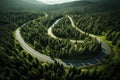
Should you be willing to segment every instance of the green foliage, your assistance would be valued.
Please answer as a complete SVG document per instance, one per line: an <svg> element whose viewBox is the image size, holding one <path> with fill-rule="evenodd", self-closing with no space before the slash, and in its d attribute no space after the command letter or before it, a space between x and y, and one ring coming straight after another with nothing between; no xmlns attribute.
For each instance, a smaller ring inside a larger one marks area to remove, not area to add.
<svg viewBox="0 0 120 80"><path fill-rule="evenodd" d="M84 40L85 38L89 38L88 35L90 34L82 34L77 30L75 29L77 28L72 27L71 23L69 19L70 18L65 17L67 18L64 18L58 22L52 30L54 34L55 35L60 38L61 38L65 39L63 38L67 39L80 40Z"/></svg>
<svg viewBox="0 0 120 80"><path fill-rule="evenodd" d="M98 13L94 13L90 15L89 14L85 14L83 15L79 14L73 15L73 19L75 23L77 26L78 27L84 31L95 34L96 35L105 35L102 33L106 33L109 32L108 34L109 36L109 33L113 32L114 31L120 31L120 29L118 23L120 23L120 19L119 21L120 15L118 13L120 12L118 11L113 11L115 12L110 12Z"/></svg>
<svg viewBox="0 0 120 80"><path fill-rule="evenodd" d="M89 36L87 34L83 35L85 34L80 34L80 32L73 28L72 27L70 22L69 19L65 18L65 21L65 22L64 21L64 20L62 21L58 24L56 24L55 28L56 26L60 26L59 27L64 25L64 24L65 23L65 26L65 27L69 27L64 29L65 31L66 29L70 32L69 33L64 33L64 31L63 30L57 31L56 27L55 30L56 28L56 34L60 35L60 37L69 38L70 39L73 35L73 39L83 39L85 38L84 43L71 43L69 40L65 39L67 40L62 40L54 39L49 36L48 37L47 31L50 26L49 27L51 20L56 20L56 16L55 18L51 16L46 18L44 17L42 17L38 19L36 19L36 21L28 23L28 24L21 29L21 33L23 37L28 43L32 44L33 47L38 51L39 51L39 52L54 58L69 59L87 59L95 57L95 56L100 54L101 50L101 44L96 41L98 40L94 39L91 39L90 37L84 38L87 36ZM67 35L66 34L71 35L67 37ZM79 33L79 37L78 35ZM64 35L65 35L66 35L65 37ZM54 32L54 29L53 30ZM62 34L63 32L63 35Z"/></svg>
<svg viewBox="0 0 120 80"><path fill-rule="evenodd" d="M41 14L25 13L0 13L0 33L1 37L0 42L0 80L107 80L119 80L120 73L119 70L120 64L119 62L113 63L115 62L111 60L109 63L111 64L109 65L107 64L104 70L103 70L99 72L95 69L92 73L88 71L82 72L82 70L76 67L73 67L67 68L60 64L59 64L56 60L54 64L50 63L46 63L42 62L35 58L34 58L23 50L18 43L14 39L12 32L18 27L22 25L24 23L30 20L35 18ZM91 39L90 43L86 42L84 44L74 43L74 44L69 41L70 40L66 40L60 41L62 40L56 40L52 38L48 37L48 35L42 33L46 33L49 26L56 20L52 17L47 19L43 18L39 20L38 18L35 22L30 22L32 23L27 25L20 31L22 31L22 35L26 41L30 41L28 43L32 44L35 48L41 51L43 51L43 53L48 53L50 54L49 50L53 50L51 52L51 56L57 56L57 52L58 54L62 48L62 50L64 53L69 53L67 52L69 49L70 53L78 53L76 52L79 48L80 52L88 53L91 52L95 52L96 54L96 49L99 53L101 43L100 45L95 39ZM113 42L117 40L117 45L115 42L115 45L119 47L120 46L119 35L119 29L117 28L118 29L112 31L113 27L109 27L111 28L104 32L108 32L107 37L109 38L107 39L113 41ZM119 19L118 21L115 19L117 23L116 24L117 26ZM100 31L98 30L99 32L97 33L101 33L101 29ZM110 21L106 20L106 23ZM65 54L63 55L67 56L69 55ZM90 27L92 23L88 26ZM32 36L30 37L25 37L27 36ZM85 28L81 28L79 29L83 29ZM91 31L88 32L92 32L92 29ZM54 51L59 50L56 52ZM96 20L99 21L99 20L100 19ZM111 32L108 31L111 30Z"/></svg>
<svg viewBox="0 0 120 80"><path fill-rule="evenodd" d="M119 45L120 36L120 32L117 32L120 30L115 29L118 31L116 31L112 30L107 33L106 39L110 40L110 42L111 40L113 45ZM119 47L120 46L118 46L118 47Z"/></svg>

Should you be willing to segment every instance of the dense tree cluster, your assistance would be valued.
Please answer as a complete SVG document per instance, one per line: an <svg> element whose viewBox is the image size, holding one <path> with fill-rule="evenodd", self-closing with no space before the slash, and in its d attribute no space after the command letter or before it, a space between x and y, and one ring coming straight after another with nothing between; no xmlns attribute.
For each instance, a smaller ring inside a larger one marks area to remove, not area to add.
<svg viewBox="0 0 120 80"><path fill-rule="evenodd" d="M97 71L100 70L99 67L100 66L93 67L93 69L91 73L88 68L86 71L82 71L82 70L76 67L72 67L68 68L60 64L59 64L56 60L54 64L52 63L48 63L42 62L35 58L34 58L29 54L24 51L20 46L16 40L14 40L13 34L12 34L15 29L25 22L30 21L28 20L33 19L40 15L42 15L41 14L25 13L4 13L0 13L0 33L1 37L0 42L0 80L107 80L119 80L119 74L120 74L119 70L120 64L119 62L115 63L114 62L109 65L106 65L106 68L101 70L102 71ZM38 41L39 42L44 41L42 42L44 43L40 45L42 45L47 42L44 42L47 38L45 39L40 39L41 38L42 38L42 33L41 36L39 38L41 41ZM38 27L42 27L38 25L36 29L35 27L34 30L38 30L41 34L41 32L38 28ZM53 44L54 41L58 41L60 40L52 40L52 38L50 38ZM68 41L61 41L62 42L60 43L65 42L65 45L62 46L64 46L66 45ZM37 38L35 42L34 40L34 44L36 45ZM33 27L35 25L30 24L33 29ZM45 29L45 26L42 26L43 30ZM19 16L22 16L18 18L20 19L17 19L19 14ZM12 21L16 19L18 20L16 21ZM31 38L33 42L34 38ZM36 35L40 35L40 34L33 34ZM43 45L46 46L46 45L47 44ZM75 44L76 45L79 43ZM24 18L23 16L24 14ZM35 23L34 21L33 23ZM40 22L39 24L41 24ZM25 26L24 28L26 28ZM27 39L26 37L25 39ZM31 30L32 32L32 29ZM46 35L47 37L47 34ZM112 63L112 60L111 61Z"/></svg>
<svg viewBox="0 0 120 80"><path fill-rule="evenodd" d="M77 14L79 15L74 15L73 18L74 22L77 22L74 24L78 25L76 26L83 30L94 34L101 35L104 31L105 33L108 32L110 30L119 31L118 28L119 30L119 25L118 24L120 23L119 19L120 17L119 13L118 15L117 12L113 12L109 13L108 12L104 13L97 13L89 15L90 14L81 15Z"/></svg>
<svg viewBox="0 0 120 80"><path fill-rule="evenodd" d="M108 40L112 41L112 44L118 46L116 47L120 47L120 31L116 31L112 30L108 32L106 38Z"/></svg>
<svg viewBox="0 0 120 80"><path fill-rule="evenodd" d="M68 40L70 39L62 40L54 39L47 35L47 31L50 20L52 20L52 18L49 17L47 18L43 17L41 17L41 18L35 21L30 23L22 28L21 31L22 35L25 40L26 41L31 44L32 44L34 48L42 53L43 53L54 58L68 59L88 59L95 56L100 54L101 52L101 44L97 42L97 40L96 39L86 38L85 42L83 43L78 43L76 40L76 43L72 43ZM69 24L67 23L72 24L68 21L70 20L64 19L66 20L68 20L64 22L67 24ZM73 35L72 32L68 32L71 34L74 36L74 34ZM83 34L81 35L84 37L86 37ZM51 19L47 19L49 18L50 18ZM46 23L47 22L49 23ZM77 33L75 32L74 32L75 33ZM75 34L77 36L76 37L78 36Z"/></svg>
<svg viewBox="0 0 120 80"><path fill-rule="evenodd" d="M54 28L52 30L55 36L56 35L58 37L63 38L77 40L85 40L83 39L88 38L89 34L82 34L77 30L75 29L77 28L72 27L71 23L68 17L66 17L64 18L57 23L59 24L56 24Z"/></svg>
<svg viewBox="0 0 120 80"><path fill-rule="evenodd" d="M85 15L81 15L77 14L79 15L74 15L73 18L75 19L73 19L75 23L77 26L78 27L83 30L87 32L92 33L98 35L106 35L106 39L112 41L112 44L117 46L120 47L120 27L119 23L120 25L120 19L119 21L120 16L119 11L114 11L116 12L111 12L107 13L109 12L105 13L107 12L103 13L99 13L90 15L86 14Z"/></svg>

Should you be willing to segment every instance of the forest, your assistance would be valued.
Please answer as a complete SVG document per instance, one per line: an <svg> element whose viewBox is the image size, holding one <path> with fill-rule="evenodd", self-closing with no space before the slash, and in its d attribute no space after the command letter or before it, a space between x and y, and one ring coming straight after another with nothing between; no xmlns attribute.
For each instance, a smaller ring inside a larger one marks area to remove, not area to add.
<svg viewBox="0 0 120 80"><path fill-rule="evenodd" d="M52 30L54 35L55 34L57 37L63 38L77 40L84 40L85 38L89 38L87 39L91 38L89 36L89 34L82 34L77 30L73 27L72 26L70 20L66 17L66 18L61 19L63 20L58 21L60 22L56 25L55 26Z"/></svg>
<svg viewBox="0 0 120 80"><path fill-rule="evenodd" d="M97 80L107 80L105 79L114 80L118 80L119 78L119 70L120 64L117 60L117 62L111 62L108 64L98 65L88 68L84 68L82 69L78 67L71 67L69 68L65 67L57 62L53 63L55 64L46 63L42 62L28 54L22 49L16 40L14 40L14 36L12 36L14 30L22 24L26 22L29 20L36 18L39 16L43 16L43 14L29 13L1 13L0 19L1 17L2 19L0 22L0 26L5 26L0 29L1 30L0 33L2 35L0 41L0 52L1 50L0 57L0 80L38 80L42 79L45 80L87 80L85 79L90 80L92 79ZM15 20L17 22L11 23L11 22ZM24 16L22 15L24 14ZM26 28L25 26L24 28ZM111 60L110 58L109 60ZM111 69L112 67L112 71ZM108 72L109 70L109 74ZM7 32L4 32L5 31ZM8 37L5 37L6 36Z"/></svg>
<svg viewBox="0 0 120 80"><path fill-rule="evenodd" d="M46 10L37 8L35 3L33 8L29 3L29 6L24 3L22 3L23 7L16 7L16 3L19 4L19 0L17 3L17 1L13 4L12 2L7 6L3 9L5 3L0 3L0 80L119 80L120 78L120 24L120 16L119 1L112 5L113 4L112 0L110 0L111 2L112 3L107 3L108 0L106 0L106 3L97 3L95 4L91 2L77 2L65 4L62 4L62 8L60 8L61 5L46 6L45 9ZM105 57L105 60L97 64L93 64L92 66L88 66L82 67L81 66L69 65L69 67L65 66L57 61L56 58L58 59L65 60L82 61L91 59L96 57L103 54L100 54L104 51L103 47L103 43L99 43L98 38L101 40L105 43L110 47L111 53ZM19 28L26 23L26 25L20 29L22 37L29 46L43 54L51 57L54 61L54 63L51 63L42 61L28 53L20 44L18 40L16 40L15 31ZM54 35L58 37L57 39L54 38L49 35L48 34L48 30L57 19L61 19L54 27L52 30ZM75 24L75 26L82 30L86 32L85 34L82 34L73 27L72 27L71 23L67 17L64 16L69 15L73 20ZM98 37L96 38L91 37L90 38L90 33ZM85 41L83 43L79 42L77 42L77 40L79 40ZM76 40L76 41L72 42L69 40ZM44 14L48 14L47 18ZM7 9L7 8L12 5L12 7ZM8 2L3 0L2 0L4 2ZM1 7L1 4L2 4L3 7Z"/></svg>
<svg viewBox="0 0 120 80"><path fill-rule="evenodd" d="M119 48L120 44L120 40L119 42L120 36L120 31L119 33L120 29L119 26L120 22L119 17L120 19L119 11L114 11L116 12L112 12L98 13L100 14L96 13L91 15L81 15L83 16L79 15L75 15L73 16L74 20L75 21L77 26L81 29L87 32L92 33L98 35L103 35L103 36L105 35L107 40L113 41L112 42L113 45L117 45Z"/></svg>
<svg viewBox="0 0 120 80"><path fill-rule="evenodd" d="M35 21L30 23L22 28L21 31L22 36L28 43L29 44L38 51L54 58L69 59L88 59L95 56L100 54L101 50L101 45L96 39L86 38L85 42L83 43L78 43L76 40L76 43L72 43L68 40L71 38L64 40L60 40L52 38L49 35L48 37L47 31L49 26L47 26L52 24L50 24L52 19L53 18L45 18L44 16ZM68 22L65 23L69 26L71 24L70 22L66 23ZM63 30L60 30L62 33L66 35ZM58 37L60 37L63 36L64 38L67 37L61 34L62 35ZM55 27L58 25L61 26L65 24L59 25L61 24L57 24ZM81 35L84 37L86 37L87 33L86 35ZM68 32L70 33L69 35L73 33ZM74 34L77 36L77 33ZM72 30L72 26L70 29ZM66 24L65 27L67 27ZM56 33L59 34L59 33L60 32ZM54 32L54 29L53 30ZM79 36L78 37L79 39ZM90 41L87 41L88 40Z"/></svg>

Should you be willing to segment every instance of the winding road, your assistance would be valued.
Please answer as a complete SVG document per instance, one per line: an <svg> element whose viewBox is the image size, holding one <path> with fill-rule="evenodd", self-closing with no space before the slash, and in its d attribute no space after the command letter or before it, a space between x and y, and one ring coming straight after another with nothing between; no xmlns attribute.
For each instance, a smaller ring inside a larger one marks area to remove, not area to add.
<svg viewBox="0 0 120 80"><path fill-rule="evenodd" d="M96 38L99 43L101 43L102 50L100 54L93 58L85 60L63 60L63 62L67 63L65 64L70 64L80 66L90 66L101 63L101 62L105 60L106 56L110 54L111 52L111 50L108 44L104 42L96 36L93 34L89 34L90 37L95 38ZM52 30L54 27L54 25L58 23L61 19L59 19L55 22L56 23L52 25L48 30L48 35L56 39L60 39L60 40L62 39L58 37L53 34ZM73 27L81 33L84 34L85 34L87 33L81 30L77 27L75 25L71 17L67 15L65 16L68 17L71 23L72 27ZM84 41L82 40L69 40L72 42L76 42L77 41L79 43L84 43Z"/></svg>
<svg viewBox="0 0 120 80"><path fill-rule="evenodd" d="M57 20L56 21L48 30L48 35L49 35L54 38L56 39L63 40L63 38L58 37L53 34L52 30L57 23L64 18L61 18ZM80 43L84 43L84 41L82 40L69 40L74 43L76 42L76 41Z"/></svg>
<svg viewBox="0 0 120 80"><path fill-rule="evenodd" d="M111 52L109 45L101 40L99 38L92 34L89 34L89 36L93 37L91 38L96 38L98 41L102 43L102 48L101 55L99 55L94 58L86 60L77 60L79 61L73 60L66 60L68 61L64 60L63 61L60 59L56 59L56 60L65 66L73 65L82 67L86 67L98 64L105 60L106 56L110 54ZM35 50L28 45L23 39L20 33L20 29L30 22L35 21L35 19L31 21L29 21L25 23L19 28L15 31L15 37L18 41L23 49L27 51L25 52L27 52L38 59L42 61L44 61L50 63L54 63L54 59L53 61L50 57L43 54ZM62 19L57 19L59 20L56 20L54 24L48 29L48 35L49 35L54 38L57 39L61 39L57 37L52 33L52 29L54 26L55 25ZM71 21L71 25L77 29L75 30L79 30L82 34L84 34L86 33L75 26L73 21L71 17L67 15L67 16L70 20ZM69 40L72 42L76 42L76 40ZM82 42L82 43L85 41L79 41L78 39L78 42Z"/></svg>

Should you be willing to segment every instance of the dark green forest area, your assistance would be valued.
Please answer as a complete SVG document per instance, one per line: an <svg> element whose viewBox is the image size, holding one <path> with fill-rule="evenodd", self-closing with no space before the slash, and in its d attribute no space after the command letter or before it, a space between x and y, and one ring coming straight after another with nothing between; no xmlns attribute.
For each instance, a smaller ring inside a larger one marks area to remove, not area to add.
<svg viewBox="0 0 120 80"><path fill-rule="evenodd" d="M68 68L56 62L54 63L56 64L50 64L42 62L41 62L35 58L25 52L14 39L13 35L13 31L27 21L31 20L39 16L43 16L42 14L21 13L1 13L1 15L0 17L2 18L1 23L0 25L2 26L0 30L1 37L0 42L1 47L0 48L1 53L0 54L0 79L3 80L37 80L41 79L50 80L92 80L90 79L99 80L107 80L105 79L114 80L118 80L119 78L119 70L120 64L119 62L113 63L115 62L109 62L109 64L105 65L106 64L102 65L105 67L101 70L99 70L99 67L101 66L97 66L97 65L90 68L84 68L88 70L84 71L82 71L82 69L75 67ZM90 69L93 68L93 70ZM24 14L24 16L22 15ZM14 20L14 24L13 22ZM6 36L8 37L5 37ZM90 70L92 71L89 71Z"/></svg>
<svg viewBox="0 0 120 80"><path fill-rule="evenodd" d="M51 24L50 24L52 19L53 20L55 19L53 18L54 19L47 17L49 18L45 18L44 16L35 21L30 23L22 28L21 31L23 38L30 44L32 44L33 48L34 48L42 53L43 53L54 58L69 59L88 59L97 55L100 54L101 50L101 44L96 41L98 40L89 38L87 40L87 37L84 43L80 43L76 42L77 43L72 43L68 40L70 39L63 40L59 40L52 38L49 36L48 37L47 31ZM59 30L64 34L66 34L63 30ZM65 23L68 25L71 25L70 21L69 23ZM58 24L57 25L61 26L65 24ZM84 38L87 34L86 35L82 35ZM75 30L70 26L72 28L69 28ZM64 38L67 36L63 36ZM66 26L64 27L69 27L67 26L65 25ZM75 34L76 36L76 33ZM88 40L90 41L87 41Z"/></svg>
<svg viewBox="0 0 120 80"><path fill-rule="evenodd" d="M90 34L85 34L85 35L80 33L80 32L73 27L72 26L70 21L69 18L65 17L67 18L63 18L62 21L61 19L57 25L55 25L55 26L52 30L54 34L58 37L67 39L80 40L84 40L85 38L89 39L91 37L87 36Z"/></svg>
<svg viewBox="0 0 120 80"><path fill-rule="evenodd" d="M2 0L0 4L0 80L119 80L120 78L120 22L120 10L118 5L120 1L116 2L111 1L108 5L107 1L103 3L98 2L80 1L56 5L48 6L44 4L40 6L39 5L25 2L17 1L13 0L13 2L9 1L7 6L3 5L8 1ZM97 64L91 66L83 67L71 65L65 66L57 61L55 58L59 58L63 60L88 60L93 58L101 54L104 50L101 43L95 38L89 36L89 34L93 34L110 46L111 54L107 55L105 60ZM16 29L22 26L24 24L26 25L20 29L22 37L29 46L43 54L51 57L54 61L54 63L50 63L42 61L35 57L31 55L25 50L21 47L20 43L16 39L15 33ZM48 30L56 20L61 19L55 26L52 30L54 35L55 35L59 38L56 39L48 35ZM87 33L82 34L74 28L73 28L69 19L65 16L68 15L74 20L75 26ZM76 40L83 40L85 43L80 43ZM71 39L77 42L71 42ZM44 14L48 14L47 18Z"/></svg>
<svg viewBox="0 0 120 80"><path fill-rule="evenodd" d="M101 13L97 13L90 15L87 14L83 15L75 15L73 16L75 23L76 21L76 26L85 31L91 33L98 35L103 35L103 36L105 35L107 40L113 41L112 42L113 45L118 45L116 46L120 47L120 40L119 42L120 38L120 30L119 26L120 22L119 18L120 20L120 16L119 12L120 13L119 11L114 11L116 12L109 12Z"/></svg>

